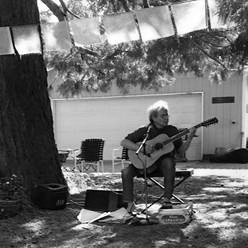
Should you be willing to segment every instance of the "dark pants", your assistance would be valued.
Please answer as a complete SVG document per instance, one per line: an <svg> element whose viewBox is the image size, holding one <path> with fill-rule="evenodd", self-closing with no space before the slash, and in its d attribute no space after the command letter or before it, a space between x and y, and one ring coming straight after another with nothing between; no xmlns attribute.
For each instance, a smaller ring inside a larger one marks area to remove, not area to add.
<svg viewBox="0 0 248 248"><path fill-rule="evenodd" d="M175 162L173 158L169 157L162 157L152 166L154 171L150 172L158 171L164 178L164 186L165 188L164 193L164 197L170 199L171 199L173 192L174 188L175 174ZM129 166L123 169L122 172L123 197L123 202L130 202L134 200L133 191L133 178L141 174L143 170L136 169L133 165L129 165ZM150 173L146 174L149 176Z"/></svg>

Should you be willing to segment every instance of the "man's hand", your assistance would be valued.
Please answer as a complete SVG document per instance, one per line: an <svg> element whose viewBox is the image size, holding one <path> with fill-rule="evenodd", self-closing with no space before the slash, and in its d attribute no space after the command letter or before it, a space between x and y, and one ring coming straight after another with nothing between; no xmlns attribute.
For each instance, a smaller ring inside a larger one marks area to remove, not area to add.
<svg viewBox="0 0 248 248"><path fill-rule="evenodd" d="M178 154L182 157L184 156L184 154L189 147L193 138L195 135L197 128L193 127L189 129L189 133L186 141L184 142L183 143L178 150Z"/></svg>
<svg viewBox="0 0 248 248"><path fill-rule="evenodd" d="M144 153L147 155L151 154L153 150L153 146L151 146L147 144L146 143L144 147L145 151Z"/></svg>
<svg viewBox="0 0 248 248"><path fill-rule="evenodd" d="M188 139L192 140L196 133L197 129L198 128L193 127L189 129L189 132Z"/></svg>

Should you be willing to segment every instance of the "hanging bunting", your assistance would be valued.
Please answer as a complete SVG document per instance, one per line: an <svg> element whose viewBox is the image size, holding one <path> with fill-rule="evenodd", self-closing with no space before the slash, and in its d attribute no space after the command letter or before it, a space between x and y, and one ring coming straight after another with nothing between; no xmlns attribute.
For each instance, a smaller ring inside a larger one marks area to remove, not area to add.
<svg viewBox="0 0 248 248"><path fill-rule="evenodd" d="M182 35L195 31L205 29L207 28L205 12L205 0L198 0L196 1L188 2L177 4L173 4L172 7L174 15L176 27L177 27L177 33L178 35Z"/></svg>
<svg viewBox="0 0 248 248"><path fill-rule="evenodd" d="M100 31L100 22L98 17L96 18L85 18L75 19L71 21L69 21L69 23L75 43L76 46L85 46L102 43Z"/></svg>
<svg viewBox="0 0 248 248"><path fill-rule="evenodd" d="M69 51L72 47L71 39L68 27L68 23L66 21L62 21L62 22L55 23L43 24L41 25L42 35L43 38L45 51Z"/></svg>
<svg viewBox="0 0 248 248"><path fill-rule="evenodd" d="M9 27L0 27L0 55L14 54L15 53L14 50L12 43L10 31Z"/></svg>
<svg viewBox="0 0 248 248"><path fill-rule="evenodd" d="M41 44L40 37L38 29L38 25L26 25L24 26L16 26L12 27L13 36L14 40L14 44L17 51L20 55L37 53L40 54L41 52Z"/></svg>
<svg viewBox="0 0 248 248"><path fill-rule="evenodd" d="M218 6L216 0L208 0L209 11L211 27L213 29L226 29L232 26L231 23L227 24L226 24L219 18L218 11Z"/></svg>
<svg viewBox="0 0 248 248"><path fill-rule="evenodd" d="M174 29L172 23L168 6L159 6L161 7L156 7L143 9L139 11L136 11L136 14L141 33L142 39L144 41L159 39L164 37L168 37L174 35Z"/></svg>
<svg viewBox="0 0 248 248"><path fill-rule="evenodd" d="M103 23L108 42L108 43L112 45L117 44L124 42L139 40L139 35L135 21L134 17L132 13L126 13L116 16L104 16L103 19Z"/></svg>
<svg viewBox="0 0 248 248"><path fill-rule="evenodd" d="M103 27L108 43L112 45L127 42L138 40L145 42L146 41L158 39L175 35L183 35L194 31L206 29L218 29L220 28L225 29L233 27L233 23L224 24L218 15L218 8L216 0L198 0L196 1L186 2L150 8L146 8L132 13L125 13L114 16L103 16L101 24L100 17L92 18L82 18L73 20L68 22L64 21L56 23L45 24L41 24L42 37L44 44L45 51L71 51L73 39L76 46L86 46L96 44L101 44L103 41L103 35L101 35L100 27ZM34 53L41 53L41 45L39 31L37 25L28 25L24 26L16 26L11 28L13 35L11 38L10 27L0 27L0 55L10 54L14 54L15 52L12 42L12 37L16 50L20 55Z"/></svg>

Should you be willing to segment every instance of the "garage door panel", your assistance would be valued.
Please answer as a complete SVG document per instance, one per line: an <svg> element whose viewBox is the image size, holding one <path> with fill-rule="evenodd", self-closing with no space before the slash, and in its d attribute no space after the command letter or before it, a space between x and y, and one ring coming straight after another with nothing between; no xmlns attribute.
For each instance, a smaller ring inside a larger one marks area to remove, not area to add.
<svg viewBox="0 0 248 248"><path fill-rule="evenodd" d="M57 145L59 149L75 148L79 148L82 140L88 138L105 138L104 155L104 159L111 159L112 149L120 146L120 141L130 132L139 127L149 123L146 108L157 100L164 99L168 102L171 115L170 118L170 123L175 125L180 128L190 127L202 121L202 94L193 94L187 95L183 94L181 95L162 95L126 97L101 98L97 98L74 100L63 100L55 101L55 134ZM201 159L201 134L194 142L188 151L187 156L191 159Z"/></svg>

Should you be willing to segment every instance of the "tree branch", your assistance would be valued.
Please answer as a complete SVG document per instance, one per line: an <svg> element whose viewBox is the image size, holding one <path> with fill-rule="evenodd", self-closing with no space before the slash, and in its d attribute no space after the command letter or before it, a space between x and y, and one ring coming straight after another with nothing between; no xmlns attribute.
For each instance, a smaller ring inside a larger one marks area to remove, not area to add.
<svg viewBox="0 0 248 248"><path fill-rule="evenodd" d="M53 13L58 19L59 21L63 21L65 16L64 12L62 11L58 5L53 2L53 0L41 0Z"/></svg>
<svg viewBox="0 0 248 248"><path fill-rule="evenodd" d="M121 48L117 48L119 49L116 49L113 53L106 56L105 58L106 60L110 60L114 58L116 56L124 52L123 51Z"/></svg>
<svg viewBox="0 0 248 248"><path fill-rule="evenodd" d="M64 21L66 17L66 14L67 12L71 14L77 18L80 18L74 14L68 9L63 1L64 0L59 0L63 9L63 12L58 5L53 2L53 0L41 0L52 12L58 19L60 21ZM78 52L82 54L84 52L93 56L98 56L98 54L97 53L86 48L78 47L77 48Z"/></svg>
<svg viewBox="0 0 248 248"><path fill-rule="evenodd" d="M98 53L95 52L86 48L81 48L83 47L76 46L77 51L78 51L82 56L84 52L95 57L99 57Z"/></svg>
<svg viewBox="0 0 248 248"><path fill-rule="evenodd" d="M79 17L68 9L63 0L59 0L65 14L66 16L67 12L78 19L80 19L80 17Z"/></svg>
<svg viewBox="0 0 248 248"><path fill-rule="evenodd" d="M129 10L126 0L120 0L120 2L121 2L123 7L126 12L130 12L130 8Z"/></svg>
<svg viewBox="0 0 248 248"><path fill-rule="evenodd" d="M193 40L192 39L193 43L195 43L199 50L201 51L210 58L222 66L224 69L228 70L228 68L220 61L216 58L212 56L203 49L196 41Z"/></svg>
<svg viewBox="0 0 248 248"><path fill-rule="evenodd" d="M150 8L150 5L149 0L143 0L143 7L146 8Z"/></svg>

